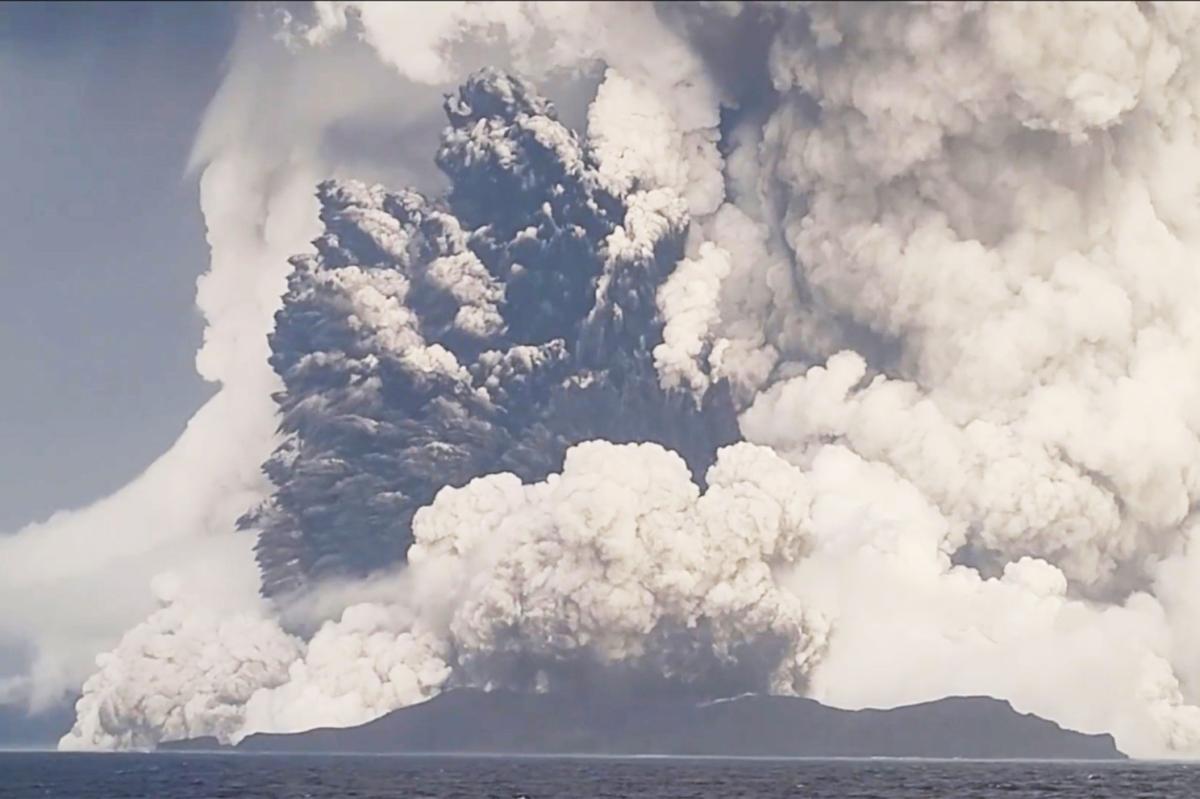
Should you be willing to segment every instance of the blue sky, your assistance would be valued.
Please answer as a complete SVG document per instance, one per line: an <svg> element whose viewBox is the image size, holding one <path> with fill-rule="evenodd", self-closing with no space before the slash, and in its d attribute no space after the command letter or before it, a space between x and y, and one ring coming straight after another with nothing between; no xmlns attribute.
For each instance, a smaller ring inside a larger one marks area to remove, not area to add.
<svg viewBox="0 0 1200 799"><path fill-rule="evenodd" d="M7 187L0 195L0 425L0 532L11 532L60 508L83 505L121 486L164 451L212 389L195 374L193 361L203 326L194 305L194 283L208 259L195 179L183 173L198 121L221 76L223 60L234 35L237 9L225 4L78 4L0 4L0 108L5 109L5 125L0 127L0 169Z"/></svg>

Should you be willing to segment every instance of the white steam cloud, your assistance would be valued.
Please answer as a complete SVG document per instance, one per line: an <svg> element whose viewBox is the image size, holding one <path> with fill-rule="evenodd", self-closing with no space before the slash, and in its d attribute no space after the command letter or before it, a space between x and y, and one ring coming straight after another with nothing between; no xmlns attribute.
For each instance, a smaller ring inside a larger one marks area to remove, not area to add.
<svg viewBox="0 0 1200 799"><path fill-rule="evenodd" d="M481 53L534 79L607 69L587 117L588 146L603 187L627 206L609 239L597 297L628 280L685 224L684 254L654 292L661 333L643 337L660 389L703 402L727 386L746 442L722 448L701 484L680 458L655 443L579 442L544 480L494 473L442 491L413 518L407 563L364 583L319 587L308 595L220 608L203 581L126 634L88 682L67 747L121 749L202 733L233 741L250 733L358 723L457 685L552 687L580 660L703 684L808 694L840 706L894 705L950 694L987 693L1079 730L1112 732L1127 753L1152 756L1200 755L1200 654L1196 507L1200 490L1200 10L1192 4L636 5L319 3L312 22L287 21L285 43L247 40L206 123L204 201L215 258L199 298L211 324L200 368L225 384L193 481L118 494L113 526L140 525L94 548L110 560L148 551L161 539L233 541L232 518L271 489L253 474L274 443L266 337L292 255L318 232L309 195L319 179L351 173L412 183L418 172L332 153L329 142L345 121L400 130L413 119L378 120L378 93L402 90L417 98L467 77ZM102 509L1 543L0 593L82 580L61 557L41 572L28 568L36 552L81 542ZM503 296L468 257L430 267L479 338L500 329ZM356 324L376 336L409 310L403 291L381 306L367 290ZM284 118L263 129L262 98L282 86ZM527 346L479 359L515 368L541 350ZM267 52L278 71L257 79L252 54ZM561 136L545 116L529 115L530 130ZM392 69L388 90L360 76ZM183 441L155 469L190 451Z"/></svg>

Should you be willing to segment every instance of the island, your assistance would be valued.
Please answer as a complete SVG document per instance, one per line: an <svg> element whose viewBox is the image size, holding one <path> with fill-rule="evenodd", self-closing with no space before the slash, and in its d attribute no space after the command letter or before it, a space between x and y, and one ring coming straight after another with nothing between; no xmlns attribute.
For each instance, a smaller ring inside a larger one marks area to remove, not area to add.
<svg viewBox="0 0 1200 799"><path fill-rule="evenodd" d="M458 689L353 728L312 730L303 733L250 735L235 748L237 752L407 754L638 755L733 757L1039 759L1123 759L1111 735L1074 732L1035 715L1018 713L1008 702L988 697L955 697L890 709L842 710L805 698L758 695L699 701L673 696L624 698L548 693L538 694ZM163 745L162 751L218 750L215 740L194 740Z"/></svg>

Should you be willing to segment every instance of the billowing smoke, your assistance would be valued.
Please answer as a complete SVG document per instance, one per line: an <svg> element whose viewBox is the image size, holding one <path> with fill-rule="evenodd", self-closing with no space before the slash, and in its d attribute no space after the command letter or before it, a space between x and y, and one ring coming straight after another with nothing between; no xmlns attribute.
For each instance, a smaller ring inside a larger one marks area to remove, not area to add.
<svg viewBox="0 0 1200 799"><path fill-rule="evenodd" d="M687 209L676 193L604 175L591 151L557 120L551 104L518 79L487 70L472 78L445 105L450 122L436 160L452 186L443 205L412 191L396 193L351 182L322 183L319 193L325 233L315 242L317 254L298 258L271 338L272 364L286 385L279 397L285 441L265 466L278 491L245 522L261 530L258 549L266 594L296 589L323 577L361 576L403 558L410 543L412 517L444 485L460 485L479 475L506 471L532 482L560 469L566 447L584 440L657 441L681 453L698 476L711 463L716 447L738 437L729 393L716 386L698 402L687 392L661 390L650 352L663 337L654 294L681 254Z"/></svg>
<svg viewBox="0 0 1200 799"><path fill-rule="evenodd" d="M597 671L654 676L710 694L746 690L805 693L840 706L890 705L957 693L988 693L1082 731L1110 731L1131 754L1200 754L1200 641L1195 632L1200 441L1200 156L1200 7L1180 4L708 4L661 7L497 5L472 22L471 10L449 4L416 35L402 7L338 2L292 34L318 50L351 31L408 79L433 83L463 73L455 43L490 40L518 70L535 75L598 61L608 67L588 113L586 137L570 131L526 81L492 69L476 73L450 98L437 163L450 184L443 197L334 179L318 188L324 232L294 266L270 341L283 441L265 465L272 495L242 520L257 536L264 591L276 613L266 653L229 642L262 616L209 633L180 601L127 635L87 686L71 747L142 746L202 730L231 741L255 731L357 723L459 684L547 689ZM189 646L199 632L213 640L204 674L161 668L153 647ZM616 32L653 33L654 47L620 39Z"/></svg>
<svg viewBox="0 0 1200 799"><path fill-rule="evenodd" d="M301 652L301 642L282 632L276 624L258 613L218 614L205 607L196 607L177 597L178 586L169 575L155 580L155 593L162 606L147 619L124 636L115 650L97 658L98 671L83 685L83 696L77 707L79 721L72 735L63 739L62 748L85 748L102 740L108 748L131 749L151 748L161 740L213 737L227 740L245 725L245 704L257 690L286 683L289 666Z"/></svg>
<svg viewBox="0 0 1200 799"><path fill-rule="evenodd" d="M504 661L563 663L585 651L608 663L654 663L655 671L686 679L713 679L702 671L737 664L764 671L749 682L786 694L802 691L809 666L823 644L820 620L810 620L794 595L780 587L775 572L795 563L810 547L810 493L803 474L766 449L743 444L723 449L707 475L707 490L697 488L679 457L655 444L616 445L595 440L570 449L562 475L528 487L508 473L479 479L460 489L446 488L417 518L417 541L409 555L419 595L449 597L448 636L455 644L459 669L471 683L495 680L510 668Z"/></svg>
<svg viewBox="0 0 1200 799"><path fill-rule="evenodd" d="M616 445L596 440L569 449L562 473L528 486L509 473L481 477L460 488L446 487L415 516L408 568L393 592L394 601L356 604L316 634L288 684L256 694L247 706L247 729L305 729L321 723L353 724L428 697L451 685L503 686L533 691L574 685L596 668L617 668L632 676L663 675L683 685L719 685L734 690L750 685L785 693L800 692L824 643L825 625L779 584L775 571L791 567L809 546L807 486L803 475L766 449L744 444L722 450L702 492L679 456L652 443Z"/></svg>

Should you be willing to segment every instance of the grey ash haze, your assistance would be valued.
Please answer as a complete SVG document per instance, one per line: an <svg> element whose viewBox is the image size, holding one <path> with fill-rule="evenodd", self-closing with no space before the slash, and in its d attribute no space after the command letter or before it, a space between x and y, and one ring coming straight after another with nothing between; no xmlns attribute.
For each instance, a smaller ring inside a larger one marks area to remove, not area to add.
<svg viewBox="0 0 1200 799"><path fill-rule="evenodd" d="M641 695L679 692L699 702L746 692L803 696L842 708L892 707L957 695L989 695L1084 734L1110 734L1129 755L1182 758L1200 753L1199 599L1200 363L1200 6L1190 4L336 3L247 6L190 154L211 257L195 293L204 328L194 367L215 389L172 446L135 479L99 502L0 539L0 606L33 608L0 616L0 703L41 713L78 698L65 749L148 749L174 740L353 727L462 687L546 691L608 684Z"/></svg>

